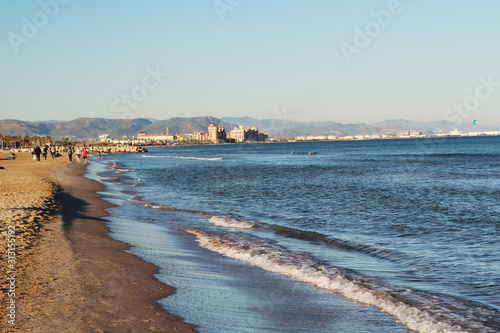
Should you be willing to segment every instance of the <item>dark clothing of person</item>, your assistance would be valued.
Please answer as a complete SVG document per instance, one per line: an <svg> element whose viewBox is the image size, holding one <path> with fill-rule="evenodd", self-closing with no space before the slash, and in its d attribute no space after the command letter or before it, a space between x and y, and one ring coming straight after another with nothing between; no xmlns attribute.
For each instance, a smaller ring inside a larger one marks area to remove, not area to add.
<svg viewBox="0 0 500 333"><path fill-rule="evenodd" d="M34 150L34 154L35 152L37 162L40 162L40 156L42 152L41 151L40 147L38 146L36 146Z"/></svg>

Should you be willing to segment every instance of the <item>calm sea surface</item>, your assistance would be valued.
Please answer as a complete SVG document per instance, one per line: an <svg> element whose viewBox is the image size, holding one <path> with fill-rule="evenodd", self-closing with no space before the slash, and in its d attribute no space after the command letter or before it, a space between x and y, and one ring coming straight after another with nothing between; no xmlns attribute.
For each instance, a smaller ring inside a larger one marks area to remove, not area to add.
<svg viewBox="0 0 500 333"><path fill-rule="evenodd" d="M177 288L176 295L158 301L169 311L198 326L201 332L500 332L500 137L292 143L166 147L151 148L147 154L108 154L102 160L92 159L87 177L106 183L105 197L118 206L110 209L111 236L133 245L131 252L161 267L157 279Z"/></svg>

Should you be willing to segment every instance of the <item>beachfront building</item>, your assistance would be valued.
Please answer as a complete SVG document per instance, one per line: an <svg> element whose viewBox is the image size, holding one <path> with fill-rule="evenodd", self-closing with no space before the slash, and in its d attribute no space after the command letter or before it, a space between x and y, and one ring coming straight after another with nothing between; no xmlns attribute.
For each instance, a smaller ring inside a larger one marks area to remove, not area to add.
<svg viewBox="0 0 500 333"><path fill-rule="evenodd" d="M252 128L246 127L245 130L245 140L248 141L258 141L258 129L254 126L250 127Z"/></svg>
<svg viewBox="0 0 500 333"><path fill-rule="evenodd" d="M178 140L182 142L183 141L192 141L193 139L193 134L191 133L185 133L187 134L182 134L178 135Z"/></svg>
<svg viewBox="0 0 500 333"><path fill-rule="evenodd" d="M262 132L258 133L258 140L261 141L267 141L269 140L269 136L267 132Z"/></svg>
<svg viewBox="0 0 500 333"><path fill-rule="evenodd" d="M136 140L140 143L164 143L173 141L177 140L177 136L176 135L168 134L165 133L149 135L145 132L139 132Z"/></svg>
<svg viewBox="0 0 500 333"><path fill-rule="evenodd" d="M187 133L183 134L176 134L177 140L180 142L188 142L193 140L193 134L191 133Z"/></svg>
<svg viewBox="0 0 500 333"><path fill-rule="evenodd" d="M208 141L209 135L209 133L207 132L196 131L192 133L192 140L195 141Z"/></svg>
<svg viewBox="0 0 500 333"><path fill-rule="evenodd" d="M239 127L233 129L229 134L231 139L235 141L236 142L243 142L244 140L245 139L243 126L239 126Z"/></svg>
<svg viewBox="0 0 500 333"><path fill-rule="evenodd" d="M218 142L225 141L226 139L226 134L225 129L216 125L212 123L208 128L208 137L209 141L214 142Z"/></svg>
<svg viewBox="0 0 500 333"><path fill-rule="evenodd" d="M240 126L233 129L229 134L229 138L235 142L258 141L267 141L269 138L268 133L259 133L258 129L255 126L249 127Z"/></svg>
<svg viewBox="0 0 500 333"><path fill-rule="evenodd" d="M209 127L208 125L209 141L216 142L218 141L217 137L217 133L218 133L219 126L217 126L212 123Z"/></svg>
<svg viewBox="0 0 500 333"><path fill-rule="evenodd" d="M230 136L232 140L233 138L236 142L255 141L265 141L265 140L261 140L258 129L254 126L251 127L247 126L248 127L239 126L239 127L232 130ZM262 135L262 139L266 139L267 141L268 136L266 132Z"/></svg>
<svg viewBox="0 0 500 333"><path fill-rule="evenodd" d="M402 132L398 132L397 135L399 137L409 137L410 135L410 131L400 131Z"/></svg>

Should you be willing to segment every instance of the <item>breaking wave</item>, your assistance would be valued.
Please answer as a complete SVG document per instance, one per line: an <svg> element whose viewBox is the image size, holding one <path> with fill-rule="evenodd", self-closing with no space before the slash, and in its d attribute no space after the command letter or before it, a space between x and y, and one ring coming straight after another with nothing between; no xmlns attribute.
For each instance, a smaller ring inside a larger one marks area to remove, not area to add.
<svg viewBox="0 0 500 333"><path fill-rule="evenodd" d="M432 294L417 290L384 285L374 279L366 277L354 271L323 264L307 253L292 251L276 244L272 241L241 233L227 232L208 233L190 229L184 230L195 235L200 246L228 257L243 261L267 271L283 275L315 286L319 288L340 294L347 298L366 305L373 306L386 313L391 315L410 329L420 332L495 332L487 322L494 323L498 321L496 313L492 311L474 304L470 304L449 296Z"/></svg>
<svg viewBox="0 0 500 333"><path fill-rule="evenodd" d="M417 259L414 254L410 256L403 252L393 249L379 248L374 246L341 239L336 239L321 233L272 224L254 221L249 221L235 214L231 214L219 215L203 211L176 208L168 206L154 204L148 201L143 201L141 197L136 197L128 200L141 204L149 208L173 211L197 214L204 216L209 217L209 222L215 226L244 230L255 229L260 228L270 230L281 236L309 241L314 241L323 243L343 250L363 253L378 258L400 263L401 262L412 263Z"/></svg>
<svg viewBox="0 0 500 333"><path fill-rule="evenodd" d="M241 221L234 218L227 217L214 215L209 220L209 222L216 226L222 227L226 227L228 228L245 230L252 229L256 228L258 226L254 223L245 221Z"/></svg>
<svg viewBox="0 0 500 333"><path fill-rule="evenodd" d="M181 159L200 160L206 160L210 161L219 160L223 160L223 158L221 157L211 157L209 158L205 157L201 157L183 156L178 156L164 155L158 156L142 155L142 157L149 158L174 158Z"/></svg>

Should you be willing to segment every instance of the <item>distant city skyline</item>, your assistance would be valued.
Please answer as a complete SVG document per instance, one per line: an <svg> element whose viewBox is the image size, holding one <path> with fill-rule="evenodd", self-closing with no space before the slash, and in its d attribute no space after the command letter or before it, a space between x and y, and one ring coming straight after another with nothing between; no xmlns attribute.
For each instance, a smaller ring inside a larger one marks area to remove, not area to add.
<svg viewBox="0 0 500 333"><path fill-rule="evenodd" d="M128 118L154 118L191 117L211 115L219 118L248 116L260 119L275 119L297 121L332 121L342 123L373 123L390 119L406 119L416 121L450 121L457 124L500 125L500 46L496 41L500 25L497 15L500 9L499 2L448 1L432 2L403 0L373 1L307 1L303 0L249 1L208 0L204 1L100 1L41 0L37 1L0 1L0 63L0 119L16 119L28 121L69 120L81 117Z"/></svg>

